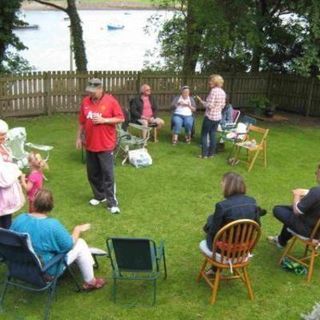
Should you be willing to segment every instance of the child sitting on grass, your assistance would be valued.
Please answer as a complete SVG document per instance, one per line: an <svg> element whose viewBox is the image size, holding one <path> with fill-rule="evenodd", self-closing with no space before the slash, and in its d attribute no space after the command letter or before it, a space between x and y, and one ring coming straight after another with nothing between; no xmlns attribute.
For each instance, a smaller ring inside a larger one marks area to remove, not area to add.
<svg viewBox="0 0 320 320"><path fill-rule="evenodd" d="M26 191L29 203L29 211L31 214L34 210L33 205L36 193L42 188L43 182L44 177L43 172L44 169L48 169L47 163L42 159L41 155L31 152L28 157L28 161L30 172L27 177L23 174L21 177L21 184L25 191Z"/></svg>

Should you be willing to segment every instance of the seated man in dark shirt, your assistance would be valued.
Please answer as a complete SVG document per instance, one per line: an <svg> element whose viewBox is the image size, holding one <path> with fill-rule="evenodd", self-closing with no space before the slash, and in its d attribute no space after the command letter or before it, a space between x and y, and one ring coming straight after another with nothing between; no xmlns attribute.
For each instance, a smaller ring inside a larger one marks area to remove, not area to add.
<svg viewBox="0 0 320 320"><path fill-rule="evenodd" d="M140 88L140 94L138 97L134 98L130 101L130 115L132 123L137 123L142 125L146 127L150 126L154 126L160 129L164 125L164 121L161 118L157 117L157 113L158 107L155 100L151 94L151 87L147 84L143 84ZM147 137L146 136L146 132L144 129L143 134L143 138Z"/></svg>
<svg viewBox="0 0 320 320"><path fill-rule="evenodd" d="M278 236L269 236L267 240L281 248L285 246L292 236L292 234L287 230L288 228L298 234L305 237L309 237L313 229L320 217L320 185L314 187L309 190L303 189L296 189L292 190L293 194L293 202L292 206L285 206L283 205L275 206L273 210L274 216L283 223L282 230ZM315 173L317 182L320 184L320 164L319 164Z"/></svg>

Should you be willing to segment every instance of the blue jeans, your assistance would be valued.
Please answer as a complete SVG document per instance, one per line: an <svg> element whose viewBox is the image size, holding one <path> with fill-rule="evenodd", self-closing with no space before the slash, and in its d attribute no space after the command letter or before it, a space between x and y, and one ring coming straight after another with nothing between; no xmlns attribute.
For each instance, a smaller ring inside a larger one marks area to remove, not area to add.
<svg viewBox="0 0 320 320"><path fill-rule="evenodd" d="M187 135L191 135L192 128L193 126L194 120L193 116L186 116L174 114L172 118L173 132L173 133L178 135L180 132L182 127L186 128L185 129L185 134Z"/></svg>
<svg viewBox="0 0 320 320"><path fill-rule="evenodd" d="M208 119L209 118L205 116L203 120L201 134L202 152L202 156L205 157L212 156L215 154L216 146L216 136L215 138L217 128L220 121L216 121Z"/></svg>

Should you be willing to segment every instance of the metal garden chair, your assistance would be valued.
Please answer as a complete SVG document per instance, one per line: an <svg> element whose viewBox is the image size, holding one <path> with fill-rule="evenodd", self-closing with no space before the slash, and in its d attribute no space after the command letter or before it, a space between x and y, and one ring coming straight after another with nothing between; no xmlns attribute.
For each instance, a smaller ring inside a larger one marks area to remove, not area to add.
<svg viewBox="0 0 320 320"><path fill-rule="evenodd" d="M40 153L44 153L43 159L48 162L49 158L49 153L53 148L53 146L36 144L28 142L26 142L27 138L26 129L23 127L17 127L9 130L7 134L6 146L11 149L13 160L17 164L20 169L22 169L28 166L28 156L29 152L26 150L26 146L29 150L33 150Z"/></svg>
<svg viewBox="0 0 320 320"><path fill-rule="evenodd" d="M123 157L122 164L123 166L129 158L129 151L145 147L150 137L150 133L151 129L150 127L144 127L144 126L132 123L128 123L128 130L124 130L121 125L122 124L117 125L117 147L115 153L115 159L119 155ZM134 130L138 131L138 136L131 134L130 130ZM146 137L142 138L142 130L146 130Z"/></svg>
<svg viewBox="0 0 320 320"><path fill-rule="evenodd" d="M165 254L164 244L161 240L160 246L156 246L156 244L153 240L145 238L129 238L109 237L106 242L109 256L111 260L113 284L113 288L112 290L114 302L116 302L117 284L117 280L147 280L153 282L153 306L156 301L156 282L160 274L160 266L161 260L163 260L164 270L164 279L167 279L167 274Z"/></svg>
<svg viewBox="0 0 320 320"><path fill-rule="evenodd" d="M45 309L44 319L48 319L49 317L51 303L55 294L57 281L63 270L68 270L72 275L77 287L77 291L81 290L73 275L65 262L65 254L59 254L49 261L49 263L43 266L37 255L34 252L29 235L25 233L18 233L8 230L0 228L0 255L7 267L7 273L4 281L0 299L0 305L2 309L5 295L9 286L11 286L35 292L43 292L47 291L48 295L47 302ZM49 268L54 268L55 272L53 276L48 274Z"/></svg>
<svg viewBox="0 0 320 320"><path fill-rule="evenodd" d="M211 304L215 303L220 280L241 279L245 284L247 288L249 297L252 301L254 297L252 289L248 275L247 270L251 255L254 248L260 237L260 227L258 223L252 220L246 219L242 219L231 222L218 231L213 241L212 252L202 252L204 256L204 261L196 281L200 281L203 277L210 287L212 292L211 297ZM216 270L212 278L206 273L206 268L208 265L215 268ZM222 271L230 269L231 275L222 275Z"/></svg>

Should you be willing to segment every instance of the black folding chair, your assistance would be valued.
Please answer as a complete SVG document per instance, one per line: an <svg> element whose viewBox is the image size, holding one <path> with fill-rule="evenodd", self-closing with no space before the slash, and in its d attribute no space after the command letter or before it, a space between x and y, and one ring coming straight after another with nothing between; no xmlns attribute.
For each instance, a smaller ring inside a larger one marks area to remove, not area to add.
<svg viewBox="0 0 320 320"><path fill-rule="evenodd" d="M65 254L59 254L52 258L44 267L35 253L32 246L29 235L25 233L20 233L0 228L0 255L3 259L7 267L7 272L0 298L0 307L2 307L4 299L8 286L11 286L35 292L39 292L48 291L48 298L45 310L44 320L49 318L49 316L51 303L55 293L57 281L63 270L68 269L75 280L75 279L71 271L65 263ZM54 275L48 274L48 269L55 270ZM75 281L78 291L80 291L80 288L77 282Z"/></svg>
<svg viewBox="0 0 320 320"><path fill-rule="evenodd" d="M111 262L112 269L113 287L112 291L114 303L116 300L117 280L148 280L153 282L153 306L156 301L156 281L160 274L160 263L163 259L164 269L164 279L167 279L167 274L164 244L162 240L158 248L153 240L145 238L129 238L109 237L106 242L109 255Z"/></svg>

